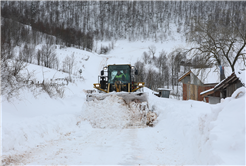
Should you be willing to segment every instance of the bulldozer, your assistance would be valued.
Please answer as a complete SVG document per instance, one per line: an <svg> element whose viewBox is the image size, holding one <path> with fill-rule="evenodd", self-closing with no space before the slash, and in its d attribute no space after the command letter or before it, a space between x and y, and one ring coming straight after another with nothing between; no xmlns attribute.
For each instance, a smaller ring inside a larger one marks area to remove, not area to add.
<svg viewBox="0 0 246 166"><path fill-rule="evenodd" d="M90 101L95 99L100 100L104 100L107 96L115 94L116 95L123 98L126 102L126 103L130 103L132 101L144 102L147 101L147 94L143 92L143 88L145 84L144 82L135 82L135 76L138 75L138 71L135 67L130 65L131 64L111 64L113 65L108 65L104 67L101 71L101 75L98 76L98 83L94 83L94 88L100 93L91 93L96 91L91 90L87 91L86 101Z"/></svg>

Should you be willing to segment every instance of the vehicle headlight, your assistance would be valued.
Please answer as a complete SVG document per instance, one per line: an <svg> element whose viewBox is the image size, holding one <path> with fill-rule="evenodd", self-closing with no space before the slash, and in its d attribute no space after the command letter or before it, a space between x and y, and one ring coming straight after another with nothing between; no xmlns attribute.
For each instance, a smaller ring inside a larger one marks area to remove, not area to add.
<svg viewBox="0 0 246 166"><path fill-rule="evenodd" d="M140 83L139 82L139 86L142 86L144 84Z"/></svg>
<svg viewBox="0 0 246 166"><path fill-rule="evenodd" d="M94 85L98 88L100 85L98 84Z"/></svg>

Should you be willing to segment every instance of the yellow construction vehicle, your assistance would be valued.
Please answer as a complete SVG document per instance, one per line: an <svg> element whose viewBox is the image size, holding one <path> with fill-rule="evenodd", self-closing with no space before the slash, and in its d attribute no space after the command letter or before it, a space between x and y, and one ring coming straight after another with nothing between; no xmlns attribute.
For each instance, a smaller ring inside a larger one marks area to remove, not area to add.
<svg viewBox="0 0 246 166"><path fill-rule="evenodd" d="M130 65L131 64L112 64L114 65L109 65L103 68L102 72L101 70L101 75L98 76L98 83L95 83L94 86L100 93L95 93L87 94L87 101L89 101L95 99L102 100L109 95L116 94L116 95L121 97L128 103L134 100L137 100L141 102L146 101L147 101L147 94L143 92L136 92L139 91L144 87L145 83L143 82L135 82L135 76L138 75L138 71L135 67Z"/></svg>

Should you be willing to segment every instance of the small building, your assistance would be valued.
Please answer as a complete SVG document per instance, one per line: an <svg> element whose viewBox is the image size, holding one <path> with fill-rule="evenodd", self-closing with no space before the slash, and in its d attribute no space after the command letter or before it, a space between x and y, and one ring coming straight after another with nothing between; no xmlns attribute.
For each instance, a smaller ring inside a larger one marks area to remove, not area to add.
<svg viewBox="0 0 246 166"><path fill-rule="evenodd" d="M223 80L215 86L215 87L208 90L200 93L201 96L205 98L206 97L210 98L209 99L209 103L214 104L219 103L221 98L231 97L231 96L235 90L243 86L243 84L237 75L236 75L234 71L232 74L225 79ZM219 100L218 97L214 99L215 93L217 97L219 93Z"/></svg>
<svg viewBox="0 0 246 166"><path fill-rule="evenodd" d="M171 89L159 88L158 87L159 94L156 96L164 98L169 98L170 93Z"/></svg>
<svg viewBox="0 0 246 166"><path fill-rule="evenodd" d="M215 88L211 88L211 89L201 92L200 95L205 99L206 99L207 102L207 99L209 104L214 104L219 103L221 98L220 96L220 92L214 92L213 89Z"/></svg>
<svg viewBox="0 0 246 166"><path fill-rule="evenodd" d="M221 76L220 77L221 70L218 68L214 67L212 68L204 68L192 69L181 76L178 81L182 82L183 84L183 100L187 100L192 99L190 100L204 101L209 102L209 98L206 96L205 98L199 94L202 92L208 90L212 88L220 82ZM229 71L230 73L230 68L226 68L222 67L224 75L228 75ZM220 97L220 95L219 93L215 93L213 97Z"/></svg>

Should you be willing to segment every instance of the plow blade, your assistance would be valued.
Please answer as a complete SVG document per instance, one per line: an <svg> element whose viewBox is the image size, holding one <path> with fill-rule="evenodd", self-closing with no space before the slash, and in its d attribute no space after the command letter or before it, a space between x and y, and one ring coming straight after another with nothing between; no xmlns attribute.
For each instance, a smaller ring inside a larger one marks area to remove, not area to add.
<svg viewBox="0 0 246 166"><path fill-rule="evenodd" d="M97 93L87 94L86 99L86 101L91 101L95 99L98 100L104 100L106 97L115 95L124 99L127 104L128 104L133 101L138 102L147 102L148 100L148 93L144 92L146 93L140 92L113 92L109 93Z"/></svg>

